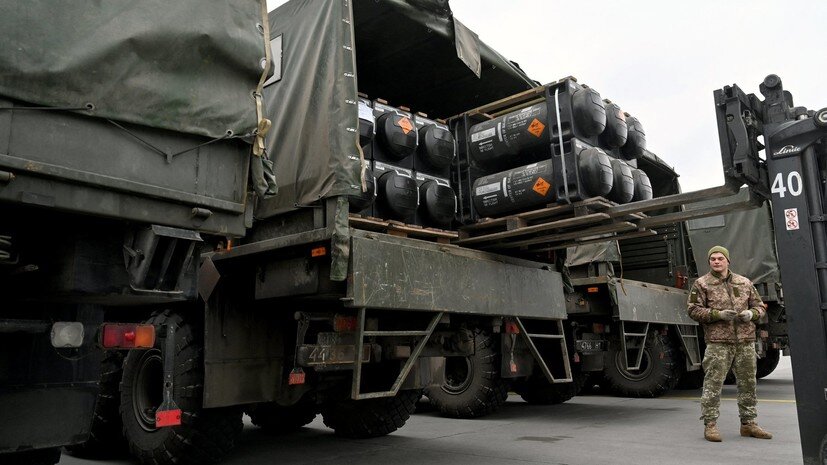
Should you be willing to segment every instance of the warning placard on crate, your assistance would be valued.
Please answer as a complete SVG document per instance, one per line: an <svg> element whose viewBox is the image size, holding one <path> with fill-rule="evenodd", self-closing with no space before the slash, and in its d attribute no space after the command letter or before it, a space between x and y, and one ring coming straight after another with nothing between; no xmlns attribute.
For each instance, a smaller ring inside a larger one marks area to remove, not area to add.
<svg viewBox="0 0 827 465"><path fill-rule="evenodd" d="M543 123L536 118L529 124L528 131L532 134L537 137L541 136L545 127Z"/></svg>
<svg viewBox="0 0 827 465"><path fill-rule="evenodd" d="M533 186L533 190L542 196L546 195L550 187L549 183L541 177L539 177Z"/></svg>
<svg viewBox="0 0 827 465"><path fill-rule="evenodd" d="M786 230L799 230L800 226L798 212L798 208L792 208L790 209L785 209L784 212L785 218Z"/></svg>
<svg viewBox="0 0 827 465"><path fill-rule="evenodd" d="M410 119L406 117L402 117L397 121L397 125L402 129L405 134L407 134L414 129L414 127Z"/></svg>

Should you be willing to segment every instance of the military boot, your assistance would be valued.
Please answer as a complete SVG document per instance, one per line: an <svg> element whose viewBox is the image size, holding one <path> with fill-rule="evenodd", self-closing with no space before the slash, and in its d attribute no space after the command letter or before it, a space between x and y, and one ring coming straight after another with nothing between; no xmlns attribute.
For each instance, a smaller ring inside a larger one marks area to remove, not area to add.
<svg viewBox="0 0 827 465"><path fill-rule="evenodd" d="M749 421L749 422L741 424L740 428L740 432L741 436L746 437L751 437L763 439L771 439L773 434L763 429L754 421Z"/></svg>
<svg viewBox="0 0 827 465"><path fill-rule="evenodd" d="M705 424L704 433L704 437L707 441L714 442L721 442L722 440L719 430L717 426L716 422L710 422ZM742 425L742 435L744 430Z"/></svg>

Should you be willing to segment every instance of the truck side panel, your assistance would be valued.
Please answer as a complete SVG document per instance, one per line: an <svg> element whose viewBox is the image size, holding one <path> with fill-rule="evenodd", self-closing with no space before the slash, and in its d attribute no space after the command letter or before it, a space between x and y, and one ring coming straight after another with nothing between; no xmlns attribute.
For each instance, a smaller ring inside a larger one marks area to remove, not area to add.
<svg viewBox="0 0 827 465"><path fill-rule="evenodd" d="M482 314L552 319L566 319L566 313L561 274L552 271L483 259L487 254L471 255L469 251L450 246L440 247L427 243L417 246L414 240L402 245L384 240L377 236L373 238L352 237L352 279L348 287L348 306L355 307L445 311L473 314Z"/></svg>

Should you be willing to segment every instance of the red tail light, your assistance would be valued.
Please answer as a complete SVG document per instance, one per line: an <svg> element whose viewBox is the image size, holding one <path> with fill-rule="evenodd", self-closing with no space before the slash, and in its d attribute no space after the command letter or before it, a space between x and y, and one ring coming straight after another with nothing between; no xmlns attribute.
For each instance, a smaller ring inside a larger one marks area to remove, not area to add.
<svg viewBox="0 0 827 465"><path fill-rule="evenodd" d="M155 329L153 325L143 324L118 324L112 323L103 325L101 343L104 348L113 349L153 348L155 343Z"/></svg>
<svg viewBox="0 0 827 465"><path fill-rule="evenodd" d="M335 332L354 332L357 330L358 322L357 318L355 316L351 316L336 314L334 317L334 321L333 328Z"/></svg>

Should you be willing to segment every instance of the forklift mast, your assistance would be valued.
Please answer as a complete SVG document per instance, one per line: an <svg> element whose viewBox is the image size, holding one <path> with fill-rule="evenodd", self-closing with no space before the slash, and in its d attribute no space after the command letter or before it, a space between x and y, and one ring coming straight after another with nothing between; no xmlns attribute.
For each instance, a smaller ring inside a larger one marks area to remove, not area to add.
<svg viewBox="0 0 827 465"><path fill-rule="evenodd" d="M792 95L783 89L781 79L775 75L768 75L759 87L763 100L753 94L746 94L735 84L714 92L722 157L727 184L733 186L746 184L756 197L771 201L780 270L783 275L795 393L804 464L827 464L827 298L827 191L827 108L816 111L794 106Z"/></svg>

